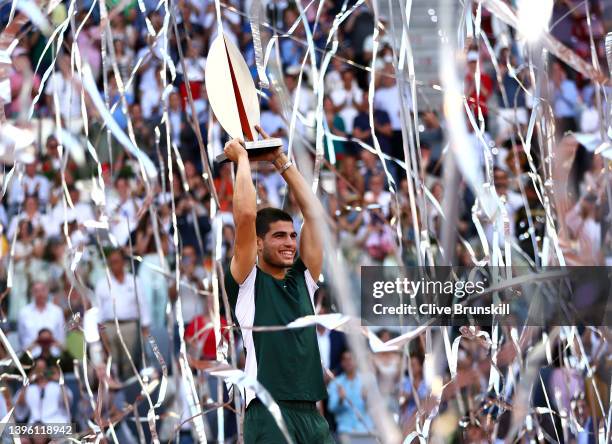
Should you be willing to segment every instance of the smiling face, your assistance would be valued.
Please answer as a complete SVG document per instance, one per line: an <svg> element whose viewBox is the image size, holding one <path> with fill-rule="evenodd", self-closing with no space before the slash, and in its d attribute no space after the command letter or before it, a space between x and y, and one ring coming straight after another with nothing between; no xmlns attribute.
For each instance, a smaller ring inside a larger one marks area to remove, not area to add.
<svg viewBox="0 0 612 444"><path fill-rule="evenodd" d="M297 234L294 228L293 223L288 221L280 220L270 223L269 228L263 238L257 237L258 254L260 259L266 262L269 266L282 268L289 267L293 264L297 249Z"/></svg>

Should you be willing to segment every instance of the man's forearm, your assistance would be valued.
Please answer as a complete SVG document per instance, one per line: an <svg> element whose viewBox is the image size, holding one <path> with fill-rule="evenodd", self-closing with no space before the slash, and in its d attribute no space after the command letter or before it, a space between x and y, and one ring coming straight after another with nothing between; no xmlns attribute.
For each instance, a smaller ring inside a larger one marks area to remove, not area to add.
<svg viewBox="0 0 612 444"><path fill-rule="evenodd" d="M237 165L238 165L234 187L233 202L233 212L235 219L236 219L245 214L256 214L256 190L252 182L249 160L246 155L238 160Z"/></svg>
<svg viewBox="0 0 612 444"><path fill-rule="evenodd" d="M319 201L304 178L294 165L289 166L289 168L284 169L289 161L288 157L283 153L276 158L273 163L276 168L281 174L288 185L293 194L305 220L313 220L322 217L323 213L323 209Z"/></svg>

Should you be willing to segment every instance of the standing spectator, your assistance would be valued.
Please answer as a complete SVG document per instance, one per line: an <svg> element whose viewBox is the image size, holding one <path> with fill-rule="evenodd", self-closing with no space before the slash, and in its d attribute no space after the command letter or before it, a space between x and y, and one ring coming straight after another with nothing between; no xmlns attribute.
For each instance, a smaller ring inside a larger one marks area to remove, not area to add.
<svg viewBox="0 0 612 444"><path fill-rule="evenodd" d="M380 205L382 212L385 217L388 217L390 213L390 207L392 200L392 194L384 189L385 180L383 174L379 174L372 177L369 182L370 188L364 195L364 200L369 203L374 203Z"/></svg>
<svg viewBox="0 0 612 444"><path fill-rule="evenodd" d="M14 175L11 184L9 195L9 211L11 215L17 213L18 206L24 203L26 196L31 195L37 196L40 204L44 207L49 200L50 194L50 184L46 177L37 172L38 164L37 160L33 160L25 165L25 174L21 177Z"/></svg>
<svg viewBox="0 0 612 444"><path fill-rule="evenodd" d="M499 62L499 78L502 82L495 87L498 102L497 127L498 134L495 140L502 141L507 139L511 134L517 130L517 125L526 125L528 117L526 96L524 88L529 88L529 76L526 68L517 67L514 56L513 56L509 47L504 47L500 49Z"/></svg>
<svg viewBox="0 0 612 444"><path fill-rule="evenodd" d="M422 116L422 121L424 125L424 130L419 133L420 144L422 148L428 148L430 151L430 167L428 170L433 172L435 174L439 175L441 166L439 162L442 156L443 145L444 141L444 133L440 121L436 112L432 110L426 110Z"/></svg>
<svg viewBox="0 0 612 444"><path fill-rule="evenodd" d="M423 399L427 396L429 389L423 374L423 358L417 355L410 356L411 371L404 378L402 385L402 395L401 399L402 415L402 423L409 419L416 410L418 400Z"/></svg>
<svg viewBox="0 0 612 444"><path fill-rule="evenodd" d="M44 227L47 226L48 218L42 215L39 211L38 198L34 195L29 195L25 197L24 207L24 211L19 214L12 217L7 234L9 239L12 239L17 230L18 224L22 221L26 221L30 223L32 228L32 233L34 237L42 236L45 232Z"/></svg>
<svg viewBox="0 0 612 444"><path fill-rule="evenodd" d="M170 125L170 142L178 147L181 145L181 133L186 123L186 119L181 102L181 98L178 92L174 91L169 95L168 110L168 117Z"/></svg>
<svg viewBox="0 0 612 444"><path fill-rule="evenodd" d="M81 96L82 86L76 74L73 76L71 68L70 56L67 54L61 54L58 58L59 71L54 72L47 82L45 90L47 106L52 113L59 112L66 128L73 132L81 131L82 123ZM57 104L55 100L57 97Z"/></svg>
<svg viewBox="0 0 612 444"><path fill-rule="evenodd" d="M363 93L363 98L360 104L358 105L359 113L355 116L352 129L354 137L371 146L374 147L372 131L369 118L369 94L367 91ZM382 152L388 155L393 155L392 148L393 129L387 112L381 109L374 109L373 114L375 134Z"/></svg>
<svg viewBox="0 0 612 444"><path fill-rule="evenodd" d="M24 349L31 346L36 340L41 329L48 328L52 333L54 338L62 345L65 341L65 324L63 311L57 306L49 301L49 294L47 284L43 282L36 282L31 285L31 290L33 301L24 307L19 314L18 325L18 332L21 345Z"/></svg>
<svg viewBox="0 0 612 444"><path fill-rule="evenodd" d="M582 197L566 215L566 223L569 229L571 238L576 241L576 254L586 263L593 265L598 265L602 263L602 253L601 248L602 244L601 229L601 225L596 219L597 205L596 207L597 195L593 193L588 193Z"/></svg>
<svg viewBox="0 0 612 444"><path fill-rule="evenodd" d="M32 253L34 236L32 224L25 219L18 222L17 235L14 245L13 256L13 280L9 295L9 302L8 315L9 321L16 322L21 311L27 304L28 296L27 298L29 279L28 273L29 263L29 259Z"/></svg>
<svg viewBox="0 0 612 444"><path fill-rule="evenodd" d="M371 419L367 412L366 403L366 393L360 376L357 372L352 353L347 350L342 354L341 365L343 373L332 381L328 387L329 398L328 403L328 409L335 414L337 425L337 431L339 435L339 440L341 444L350 443L350 434L357 433L368 433L373 429L373 424Z"/></svg>
<svg viewBox="0 0 612 444"><path fill-rule="evenodd" d="M402 128L401 111L401 98L399 89L397 85L392 64L386 64L382 70L380 76L380 87L376 89L373 104L375 109L382 110L386 112L390 119L392 131L393 131L391 152L393 157L400 159L404 159L403 150L403 141L401 129Z"/></svg>
<svg viewBox="0 0 612 444"><path fill-rule="evenodd" d="M288 136L286 124L282 116L282 112L277 94L272 94L268 101L268 110L262 112L260 126L272 137L282 138L285 147L287 144L287 136Z"/></svg>
<svg viewBox="0 0 612 444"><path fill-rule="evenodd" d="M117 63L119 73L126 92L127 93L133 96L134 90L134 84L133 80L128 86L126 84L131 75L134 62L134 52L127 42L124 40L126 36L118 35L115 30L113 33L113 42L115 53L115 59Z"/></svg>
<svg viewBox="0 0 612 444"><path fill-rule="evenodd" d="M159 240L161 251L159 251L155 233L155 227L150 217L151 213L147 212L140 222L134 234L135 239L134 246L135 253L142 257L142 261L138 269L137 275L143 285L140 289L143 294L146 304L151 310L151 324L156 332L164 331L166 324L166 309L168 302L168 283L165 276L159 270L166 271L170 268L166 259L169 250L168 245L168 237L164 232L159 233Z"/></svg>
<svg viewBox="0 0 612 444"><path fill-rule="evenodd" d="M332 99L328 96L324 98L323 105L325 119L326 129L333 135L341 137L346 137L345 123L341 116L335 112L335 108ZM325 149L328 159L332 160L332 148L334 152L334 158L341 160L345 154L345 142L332 139L326 135L324 138Z"/></svg>
<svg viewBox="0 0 612 444"><path fill-rule="evenodd" d="M69 353L62 344L55 339L51 330L47 328L42 328L39 332L36 341L31 344L24 352L20 358L20 362L24 366L30 367L35 364L39 359L43 359L49 369L59 366L64 373L71 372L74 370L73 360Z"/></svg>
<svg viewBox="0 0 612 444"><path fill-rule="evenodd" d="M489 245L494 245L494 234L497 233L498 237L497 245L503 249L506 240L511 243L516 242L515 229L516 215L520 208L525 206L521 195L510 188L510 180L506 171L500 168L494 167L494 180L495 190L500 198L509 222L508 230L505 229L505 215L500 211L496 214L494 222L486 223L485 227L485 231ZM509 235L506 239L506 231Z"/></svg>
<svg viewBox="0 0 612 444"><path fill-rule="evenodd" d="M399 410L398 398L401 362L401 355L395 351L383 351L375 354L373 361L376 372L378 386L383 397L387 400L387 404L390 410L395 413ZM390 331L383 329L376 334L382 342L387 342L393 338Z"/></svg>
<svg viewBox="0 0 612 444"><path fill-rule="evenodd" d="M28 54L23 47L18 47L13 50L12 56L13 60L12 70L9 75L11 95L11 101L8 105L6 112L8 116L14 115L15 116L22 112L25 112L30 104L31 97L38 93L40 86L40 75L33 72L31 63L28 57ZM22 107L26 104L26 110Z"/></svg>
<svg viewBox="0 0 612 444"><path fill-rule="evenodd" d="M559 61L554 61L551 66L551 73L550 77L552 90L551 95L551 100L557 128L557 135L562 135L567 131L577 131L576 118L576 112L579 101L579 94L575 82L572 80L568 79L566 71Z"/></svg>
<svg viewBox="0 0 612 444"><path fill-rule="evenodd" d="M137 102L130 106L130 115L136 143L137 147L146 153L150 157L153 162L157 163L158 159L158 155L155 148L155 139L150 123L144 120L141 104Z"/></svg>
<svg viewBox="0 0 612 444"><path fill-rule="evenodd" d="M342 72L341 78L342 83L340 88L330 91L330 96L334 106L338 110L338 114L343 120L346 132L351 133L353 129L353 122L358 113L357 107L362 104L364 92L359 87L354 77L353 69L347 67Z"/></svg>
<svg viewBox="0 0 612 444"><path fill-rule="evenodd" d="M143 286L139 278L125 271L125 263L123 253L120 249L114 249L107 256L108 265L110 270L110 276L104 277L97 282L95 289L95 294L100 312L100 322L104 327L104 338L121 379L127 379L132 373L132 367L119 337L121 335L132 360L137 364L137 360L141 331L144 338L148 336L151 316L150 311L142 294ZM119 328L116 328L115 319L117 319Z"/></svg>
<svg viewBox="0 0 612 444"><path fill-rule="evenodd" d="M488 107L487 103L493 91L493 82L490 76L483 71L482 63L480 69L479 90L476 89L476 73L477 63L479 59L479 55L477 51L469 51L467 55L467 72L464 80L465 84L465 94L467 98L469 106L477 122L481 114L485 124L485 128L489 129L488 114Z"/></svg>
<svg viewBox="0 0 612 444"><path fill-rule="evenodd" d="M18 422L32 425L37 424L53 424L58 425L70 423L70 417L69 406L71 402L72 396L70 389L65 386L61 386L54 378L55 372L47 366L45 359L39 358L36 362L35 366L30 377L31 384L24 387L18 392L15 402L15 417Z"/></svg>
<svg viewBox="0 0 612 444"><path fill-rule="evenodd" d="M330 330L320 324L316 325L317 338L321 359L324 369L329 369L334 375L338 375L342 370L340 363L342 354L347 348L345 334L335 330ZM324 315L330 313L330 309L328 297L325 297L321 303L318 315Z"/></svg>
<svg viewBox="0 0 612 444"><path fill-rule="evenodd" d="M206 304L205 297L199 292L204 289L204 279L208 279L208 274L202 266L198 262L197 251L195 247L190 245L185 245L182 250L180 263L181 279L179 283L178 298L180 299L181 309L184 324L188 325L196 315L205 311ZM176 301L176 294L175 287L171 285L169 295L172 300Z"/></svg>
<svg viewBox="0 0 612 444"><path fill-rule="evenodd" d="M110 230L120 246L125 245L129 238L131 233L136 227L137 222L136 218L139 209L140 203L137 199L133 197L128 178L120 176L115 181L116 197L111 195L107 200L107 213L109 218Z"/></svg>
<svg viewBox="0 0 612 444"><path fill-rule="evenodd" d="M202 56L203 43L198 39L189 39L184 61L187 72L183 73L183 66L180 62L177 67L177 72L183 75L183 81L179 87L182 104L183 109L189 107L188 100L187 88L186 84L189 83L192 97L195 102L204 102L204 71L206 63L206 58Z"/></svg>

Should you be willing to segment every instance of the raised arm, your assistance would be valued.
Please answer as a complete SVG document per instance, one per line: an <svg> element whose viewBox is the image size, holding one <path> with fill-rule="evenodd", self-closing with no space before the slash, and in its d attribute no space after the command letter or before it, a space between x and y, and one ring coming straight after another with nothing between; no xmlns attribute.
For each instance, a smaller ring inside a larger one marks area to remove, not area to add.
<svg viewBox="0 0 612 444"><path fill-rule="evenodd" d="M321 273L323 258L323 249L322 234L319 228L321 223L323 223L325 214L321 204L302 175L282 151L278 151L273 161L275 167L285 180L294 196L303 216L304 221L301 232L300 239L299 254L314 280L317 281ZM264 138L269 138L258 126L257 129Z"/></svg>
<svg viewBox="0 0 612 444"><path fill-rule="evenodd" d="M238 139L234 139L226 144L224 151L227 157L237 165L237 170L233 198L233 214L236 230L234 252L230 266L231 274L238 284L242 284L255 265L257 254L257 243L255 222L256 218L256 191L251 176L251 171L247 152Z"/></svg>

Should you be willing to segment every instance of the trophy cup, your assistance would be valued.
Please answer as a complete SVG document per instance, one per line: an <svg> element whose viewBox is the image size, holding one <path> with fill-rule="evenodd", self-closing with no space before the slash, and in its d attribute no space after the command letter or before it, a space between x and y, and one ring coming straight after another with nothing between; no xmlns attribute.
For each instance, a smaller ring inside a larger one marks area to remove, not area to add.
<svg viewBox="0 0 612 444"><path fill-rule="evenodd" d="M209 102L215 116L225 131L233 138L242 138L249 156L255 156L282 147L282 139L276 138L257 140L258 133L254 127L260 123L260 111L256 88L248 67L239 50L223 33L219 33L210 47L205 69L205 84ZM214 159L218 162L228 161L224 153Z"/></svg>

